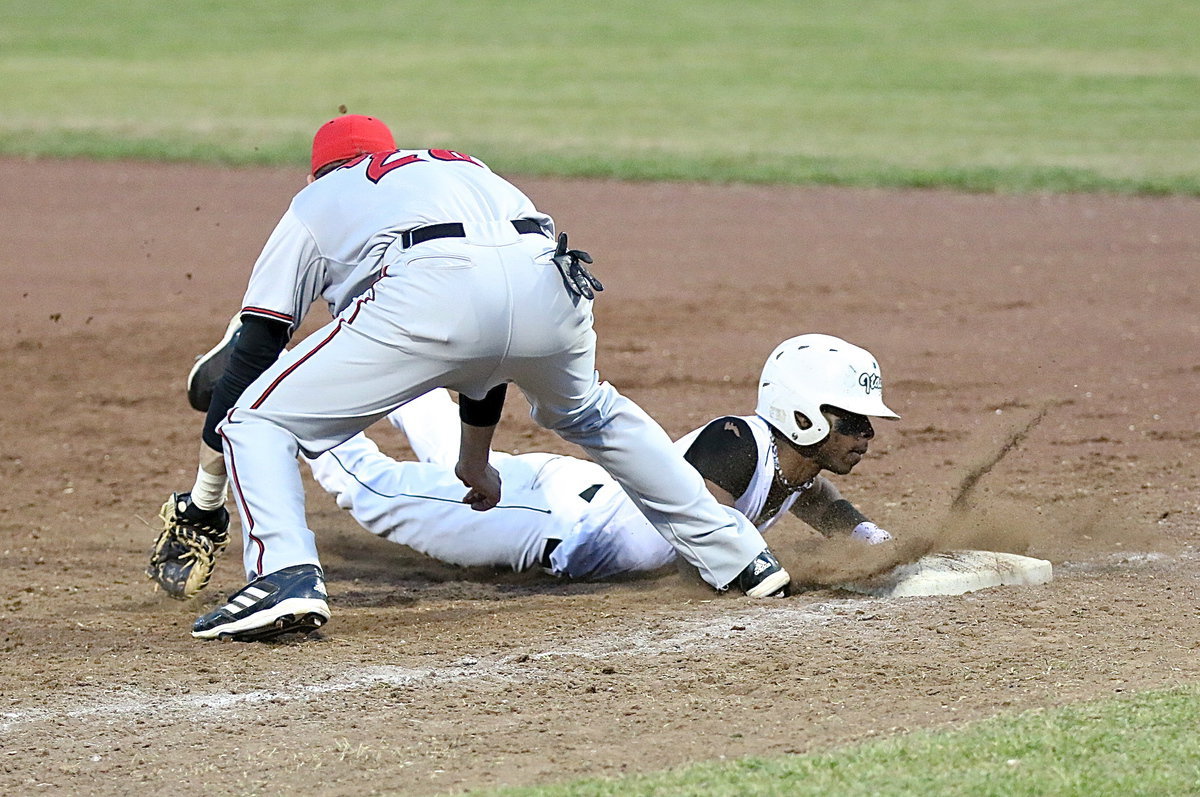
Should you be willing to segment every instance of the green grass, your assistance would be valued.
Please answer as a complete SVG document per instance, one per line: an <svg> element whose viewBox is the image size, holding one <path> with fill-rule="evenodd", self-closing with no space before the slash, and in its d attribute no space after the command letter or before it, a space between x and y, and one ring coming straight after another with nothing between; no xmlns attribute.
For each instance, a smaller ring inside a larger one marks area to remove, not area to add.
<svg viewBox="0 0 1200 797"><path fill-rule="evenodd" d="M341 106L386 118L405 147L441 146L472 152L502 172L628 178L898 186L942 186L981 191L1099 191L1200 194L1200 2L1193 0L597 0L424 2L393 0L318 3L286 0L95 3L82 0L0 0L0 155L191 160L220 163L305 165L312 130ZM892 794L1035 795L1186 794L1200 792L1200 689L1193 688L989 721L956 732L918 733L819 755L738 761L625 780L502 792L511 795L696 794L881 795Z"/></svg>
<svg viewBox="0 0 1200 797"><path fill-rule="evenodd" d="M405 146L447 146L477 154L501 172L609 177L900 186L948 186L974 190L1089 190L1200 194L1200 4L1191 0L771 0L609 0L418 2L411 0L310 3L288 0L93 3L80 0L0 0L0 154L201 160L228 163L303 164L312 130L341 106L389 120Z"/></svg>
<svg viewBox="0 0 1200 797"><path fill-rule="evenodd" d="M915 733L823 754L740 760L732 763L707 763L677 771L605 781L592 780L552 787L490 791L485 794L509 797L639 797L650 795L704 795L708 797L748 797L752 795L787 795L791 797L881 797L885 795L920 795L1097 797L1139 795L1195 795L1200 791L1200 687L1191 687L981 722L962 731Z"/></svg>

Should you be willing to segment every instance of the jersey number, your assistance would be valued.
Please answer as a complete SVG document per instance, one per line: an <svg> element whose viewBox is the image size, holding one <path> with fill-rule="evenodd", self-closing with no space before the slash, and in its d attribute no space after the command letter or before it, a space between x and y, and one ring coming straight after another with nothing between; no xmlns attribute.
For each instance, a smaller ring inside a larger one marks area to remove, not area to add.
<svg viewBox="0 0 1200 797"><path fill-rule="evenodd" d="M377 183L390 172L401 167L420 162L426 162L426 158L416 155L409 155L393 160L388 160L394 153L378 153L370 155L361 155L339 168L346 169L352 168L369 159L366 170L366 177L374 183ZM483 166L480 162L468 155L452 150L434 149L427 151L428 156L434 160L467 162L479 166Z"/></svg>

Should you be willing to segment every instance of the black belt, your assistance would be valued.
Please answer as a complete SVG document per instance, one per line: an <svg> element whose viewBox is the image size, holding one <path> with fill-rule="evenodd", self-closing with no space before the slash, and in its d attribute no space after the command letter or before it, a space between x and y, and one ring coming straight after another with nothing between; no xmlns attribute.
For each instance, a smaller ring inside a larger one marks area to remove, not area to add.
<svg viewBox="0 0 1200 797"><path fill-rule="evenodd" d="M552 569L551 556L552 552L560 545L563 540L551 538L545 540L539 562L540 566L548 570Z"/></svg>
<svg viewBox="0 0 1200 797"><path fill-rule="evenodd" d="M420 227L402 232L401 237L402 248L407 249L417 244L440 238L453 238L466 237L463 223L441 223ZM510 222L519 234L545 233L541 225L533 219L523 218Z"/></svg>
<svg viewBox="0 0 1200 797"><path fill-rule="evenodd" d="M541 554L539 559L539 563L545 570L552 570L551 556L552 552L561 544L562 540L553 538L547 538L544 542ZM594 484L583 490L578 496L586 502L590 503L596 494L603 486L602 484Z"/></svg>
<svg viewBox="0 0 1200 797"><path fill-rule="evenodd" d="M603 486L602 484L594 484L579 493L579 497L586 502L590 503L596 494Z"/></svg>

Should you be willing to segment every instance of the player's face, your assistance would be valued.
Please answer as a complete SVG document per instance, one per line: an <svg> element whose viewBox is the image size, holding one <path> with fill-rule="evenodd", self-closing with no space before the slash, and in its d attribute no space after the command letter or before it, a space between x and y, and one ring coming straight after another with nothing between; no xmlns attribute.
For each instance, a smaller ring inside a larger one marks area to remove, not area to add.
<svg viewBox="0 0 1200 797"><path fill-rule="evenodd" d="M815 461L824 469L839 475L848 474L867 452L870 440L875 436L869 417L829 407L821 412L832 427L830 434L818 449Z"/></svg>

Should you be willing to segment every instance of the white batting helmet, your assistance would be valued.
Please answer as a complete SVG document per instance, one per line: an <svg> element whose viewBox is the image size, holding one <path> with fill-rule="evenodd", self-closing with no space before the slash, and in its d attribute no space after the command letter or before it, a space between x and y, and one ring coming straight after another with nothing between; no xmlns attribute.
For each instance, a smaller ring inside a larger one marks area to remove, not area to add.
<svg viewBox="0 0 1200 797"><path fill-rule="evenodd" d="M882 402L883 384L878 364L870 352L836 337L822 334L807 334L791 338L777 346L765 363L760 381L756 414L798 445L813 445L823 440L830 433L830 425L820 412L823 405L862 415L894 419L900 418ZM798 411L813 423L809 428L802 430L795 419Z"/></svg>

